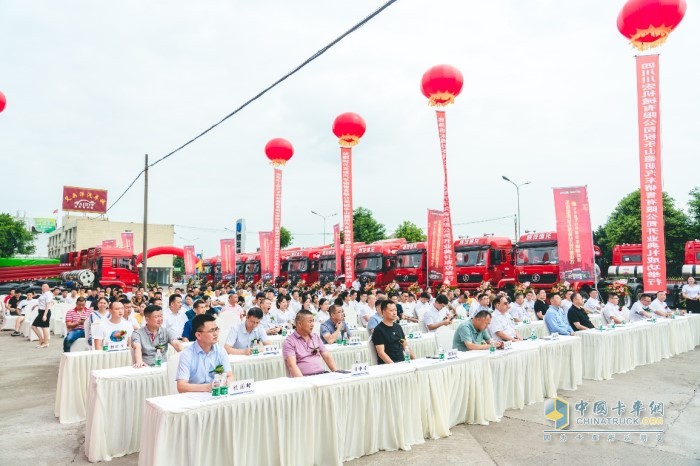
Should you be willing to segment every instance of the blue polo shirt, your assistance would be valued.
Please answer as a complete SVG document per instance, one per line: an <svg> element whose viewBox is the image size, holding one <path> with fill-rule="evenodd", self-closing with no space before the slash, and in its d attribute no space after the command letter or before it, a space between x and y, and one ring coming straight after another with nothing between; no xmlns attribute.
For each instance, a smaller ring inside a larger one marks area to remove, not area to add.
<svg viewBox="0 0 700 466"><path fill-rule="evenodd" d="M182 351L177 372L176 380L187 380L189 383L196 384L212 383L214 375L212 371L219 365L223 365L224 373L231 372L231 368L227 353L219 344L214 344L209 353L205 353L196 340L190 347Z"/></svg>
<svg viewBox="0 0 700 466"><path fill-rule="evenodd" d="M320 329L320 333L323 338L324 336L324 342L326 342L325 335L332 334L336 331L336 325L330 318L321 324ZM351 333L347 326L347 324L343 321L343 329L346 333L349 339L351 337Z"/></svg>

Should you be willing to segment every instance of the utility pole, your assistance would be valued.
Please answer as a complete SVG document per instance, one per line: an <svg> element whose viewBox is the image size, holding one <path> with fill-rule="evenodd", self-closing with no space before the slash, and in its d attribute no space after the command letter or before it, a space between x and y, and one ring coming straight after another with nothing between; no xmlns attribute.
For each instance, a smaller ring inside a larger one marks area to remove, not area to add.
<svg viewBox="0 0 700 466"><path fill-rule="evenodd" d="M147 276L148 272L147 257L147 236L148 214L148 171L149 167L148 160L148 154L145 154L144 179L144 206L143 211L144 215L143 222L143 234L142 255L143 259L142 266L142 272L143 276L142 281L144 288L148 288Z"/></svg>

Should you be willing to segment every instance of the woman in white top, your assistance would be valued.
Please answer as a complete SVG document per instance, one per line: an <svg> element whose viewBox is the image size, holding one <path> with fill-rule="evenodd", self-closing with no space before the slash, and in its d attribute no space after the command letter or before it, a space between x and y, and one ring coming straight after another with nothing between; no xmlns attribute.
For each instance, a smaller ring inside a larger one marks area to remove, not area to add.
<svg viewBox="0 0 700 466"><path fill-rule="evenodd" d="M682 295L686 302L686 307L689 312L693 312L697 313L700 312L700 285L695 284L695 280L692 276L688 278L687 282L682 288Z"/></svg>
<svg viewBox="0 0 700 466"><path fill-rule="evenodd" d="M330 301L324 297L319 300L319 308L317 313L315 317L315 320L322 323L331 318L329 314L328 311L330 305Z"/></svg>
<svg viewBox="0 0 700 466"><path fill-rule="evenodd" d="M111 317L111 315L108 310L109 303L105 297L102 297L97 300L97 310L92 312L86 324L86 334L88 337L88 345L94 349L94 340L93 338L94 330L103 323L108 321Z"/></svg>
<svg viewBox="0 0 700 466"><path fill-rule="evenodd" d="M277 309L274 311L275 325L281 327L285 326L289 326L289 324L293 323L295 316L294 312L289 309L289 302L284 295L279 295L276 301Z"/></svg>

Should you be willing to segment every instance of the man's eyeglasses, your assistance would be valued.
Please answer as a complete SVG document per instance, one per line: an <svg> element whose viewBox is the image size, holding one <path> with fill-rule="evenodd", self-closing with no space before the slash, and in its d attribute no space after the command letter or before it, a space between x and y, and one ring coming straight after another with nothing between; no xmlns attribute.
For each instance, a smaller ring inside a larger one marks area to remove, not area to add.
<svg viewBox="0 0 700 466"><path fill-rule="evenodd" d="M221 328L215 327L209 330L204 330L199 333L212 333L210 334L218 333L220 329Z"/></svg>

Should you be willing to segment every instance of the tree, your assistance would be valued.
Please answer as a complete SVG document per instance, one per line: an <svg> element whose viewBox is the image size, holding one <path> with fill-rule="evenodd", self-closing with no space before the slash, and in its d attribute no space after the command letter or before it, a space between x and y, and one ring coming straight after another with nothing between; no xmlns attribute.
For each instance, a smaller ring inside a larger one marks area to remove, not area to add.
<svg viewBox="0 0 700 466"><path fill-rule="evenodd" d="M607 222L594 233L594 242L601 246L603 253L607 256L615 245L626 243L641 243L641 200L640 191L636 190L623 198L611 214ZM668 276L680 275L684 257L684 247L688 237L691 225L689 217L681 210L675 207L674 200L664 192L663 197L667 269Z"/></svg>
<svg viewBox="0 0 700 466"><path fill-rule="evenodd" d="M695 187L689 193L690 199L688 203L688 209L689 219L691 223L691 229L692 237L686 238L689 240L696 239L700 239L700 187Z"/></svg>
<svg viewBox="0 0 700 466"><path fill-rule="evenodd" d="M353 222L354 242L363 242L368 244L386 238L386 231L385 226L377 221L370 210L362 207L359 207L353 211Z"/></svg>
<svg viewBox="0 0 700 466"><path fill-rule="evenodd" d="M280 227L280 248L282 249L287 247L291 245L293 241L294 238L292 234L289 230L284 227Z"/></svg>
<svg viewBox="0 0 700 466"><path fill-rule="evenodd" d="M182 271L184 270L184 259L181 257L177 256L173 256L173 267Z"/></svg>
<svg viewBox="0 0 700 466"><path fill-rule="evenodd" d="M407 242L411 243L424 241L426 240L426 236L423 231L416 225L412 222L406 220L398 226L396 230L392 236L394 238L405 238Z"/></svg>
<svg viewBox="0 0 700 466"><path fill-rule="evenodd" d="M0 216L0 257L10 258L17 254L33 254L36 249L33 241L35 234L29 231L23 221L13 218L10 214L2 213Z"/></svg>

